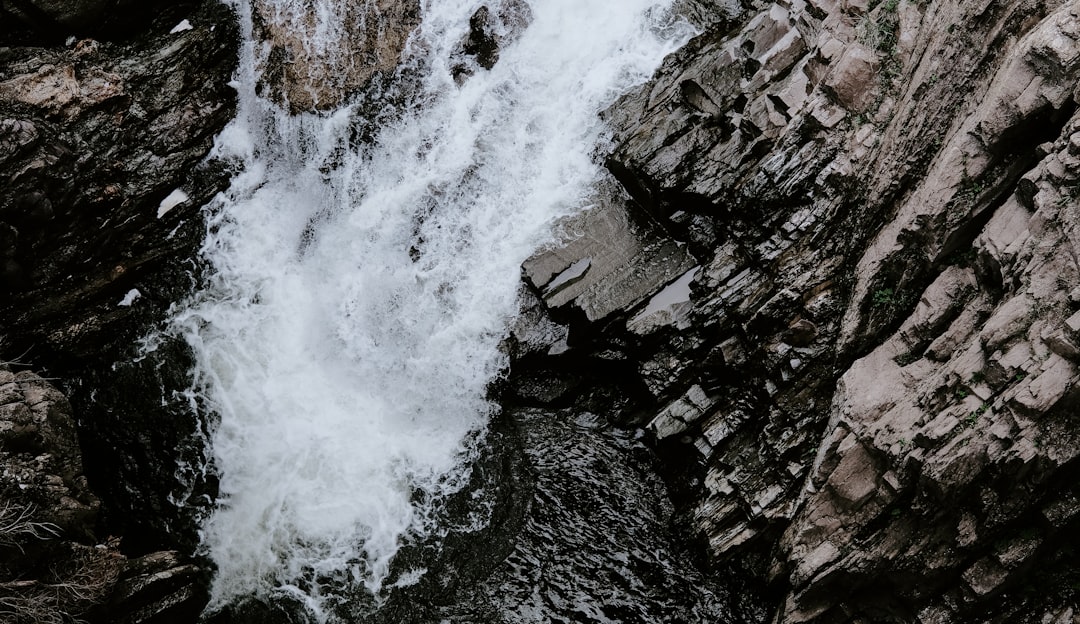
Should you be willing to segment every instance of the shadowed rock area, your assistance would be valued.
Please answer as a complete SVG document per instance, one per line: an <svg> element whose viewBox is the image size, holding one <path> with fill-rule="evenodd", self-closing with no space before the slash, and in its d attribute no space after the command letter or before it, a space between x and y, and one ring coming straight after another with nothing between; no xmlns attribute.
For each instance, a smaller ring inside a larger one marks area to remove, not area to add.
<svg viewBox="0 0 1080 624"><path fill-rule="evenodd" d="M207 600L204 587L206 571L175 552L160 552L137 559L129 559L119 551L119 539L100 532L96 521L101 504L91 491L84 475L71 406L61 392L37 374L13 371L0 365L0 555L0 620L14 624L47 624L89 620L128 624L194 620Z"/></svg>
<svg viewBox="0 0 1080 624"><path fill-rule="evenodd" d="M175 4L165 8L148 3L136 10L80 4L88 13L56 20L59 30L9 17L30 3L0 2L0 39L21 45L0 48L0 322L0 361L18 361L0 373L4 525L17 533L4 536L4 576L0 580L0 620L22 622L65 622L74 617L113 623L193 621L205 603L207 570L192 562L189 554L168 551L184 541L184 529L168 526L170 484L174 482L179 444L192 436L194 421L162 417L162 388L147 374L126 376L113 363L130 357L136 341L192 283L193 256L204 230L199 208L228 182L224 166L202 164L215 136L234 113L234 95L227 85L235 63L236 33L232 13L218 2ZM71 396L74 409L53 385L27 371L27 367L46 372ZM121 13L138 38L111 28L109 18ZM184 383L183 358L178 356L172 388ZM113 40L83 37L98 33Z"/></svg>

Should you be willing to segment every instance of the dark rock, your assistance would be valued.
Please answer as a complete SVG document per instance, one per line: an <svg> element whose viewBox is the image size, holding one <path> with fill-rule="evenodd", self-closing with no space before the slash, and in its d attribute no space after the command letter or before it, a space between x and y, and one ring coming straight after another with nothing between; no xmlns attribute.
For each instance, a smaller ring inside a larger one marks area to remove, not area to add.
<svg viewBox="0 0 1080 624"><path fill-rule="evenodd" d="M181 16L189 13L199 0L186 0L179 2L170 2L139 0L4 0L0 5L0 43L9 38L16 42L25 43L60 42L67 36L117 38L132 37L155 21L159 27L164 23L175 24Z"/></svg>
<svg viewBox="0 0 1080 624"><path fill-rule="evenodd" d="M57 621L59 613L78 618L105 600L123 560L111 543L95 545L95 528L100 502L89 489L83 468L71 407L66 398L48 382L32 372L15 372L0 364L0 620L21 624Z"/></svg>
<svg viewBox="0 0 1080 624"><path fill-rule="evenodd" d="M462 60L454 64L451 70L454 78L459 82L469 76L478 68L490 70L498 60L501 48L514 39L531 20L531 10L528 4L520 0L501 3L498 11L494 12L486 5L481 6L470 18L468 34L460 45L460 56Z"/></svg>
<svg viewBox="0 0 1080 624"><path fill-rule="evenodd" d="M192 285L198 269L192 262L205 229L199 208L228 183L228 169L221 163L203 163L215 136L234 115L235 93L228 85L236 58L237 33L231 11L211 0L199 3L178 3L156 14L148 33L127 42L84 40L64 47L0 47L0 281L0 360L18 359L63 380L78 416L79 438L44 461L78 461L80 445L88 470L28 464L43 484L29 489L47 500L56 474L68 488L99 494L105 505L79 494L64 495L59 511L45 519L86 543L105 532L124 537L99 546L80 543L65 557L72 566L86 559L113 579L95 586L93 604L105 601L126 555L139 555L181 545L190 549L194 540L192 518L183 518L169 498L177 493L177 460L199 425L185 405L184 418L167 419L163 403L187 383L184 353L163 349L174 361L149 360L135 374L117 361L130 362L137 342ZM178 612L192 619L205 601L205 575L187 570L181 585L152 584L158 597L122 601L113 607L131 621L166 621ZM12 443L28 452L50 442L31 424L12 429ZM162 201L179 188L188 200L161 211ZM98 621L120 621L99 605L92 616ZM129 12L132 19L159 5L147 3ZM117 305L133 290L140 294L132 306ZM169 32L182 19L188 19L193 28ZM93 605L78 603L79 614ZM13 24L5 17L0 30Z"/></svg>
<svg viewBox="0 0 1080 624"><path fill-rule="evenodd" d="M195 622L208 601L207 586L208 570L186 561L185 557L174 551L161 551L131 560L126 563L111 594L107 612L112 623L119 624L164 624L170 622Z"/></svg>
<svg viewBox="0 0 1080 624"><path fill-rule="evenodd" d="M0 302L0 326L8 338L5 348L17 354L30 348L37 362L54 366L49 357L97 357L103 344L117 339L104 328L116 319L140 315L139 305L120 309L115 304L138 283L147 301L168 305L142 280L167 266L183 271L171 258L189 255L202 231L197 208L222 187L225 177L199 164L211 146L214 135L233 114L234 93L227 85L234 61L235 32L229 12L215 2L209 2L188 17L196 27L187 31L153 36L128 44L103 44L72 49L10 48L0 51L0 148L0 176L7 181L0 191L0 223L6 277L0 288L8 294ZM176 188L183 188L191 201L158 218L158 204Z"/></svg>

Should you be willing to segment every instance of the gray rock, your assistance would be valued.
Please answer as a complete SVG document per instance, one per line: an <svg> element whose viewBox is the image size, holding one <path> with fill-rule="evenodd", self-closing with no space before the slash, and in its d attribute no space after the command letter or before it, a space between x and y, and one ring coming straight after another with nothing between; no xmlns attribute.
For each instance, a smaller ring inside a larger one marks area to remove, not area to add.
<svg viewBox="0 0 1080 624"><path fill-rule="evenodd" d="M641 337L612 322L593 330L583 351L619 348L629 355L646 396L620 410L637 413L664 450L676 491L688 492L689 533L705 537L715 562L749 561L754 572L788 589L775 612L775 622L919 621L1001 621L1054 621L1076 604L1076 566L1063 554L1073 547L1079 440L1070 419L1078 404L1077 227L1077 93L1080 23L1069 3L1052 2L1037 9L1015 1L991 17L973 3L933 8L923 3L810 2L754 6L732 24L703 20L699 4L685 10L708 30L606 114L617 136L610 169L658 225L642 240L611 237L619 251L684 241L701 272L691 287L689 324ZM592 262L544 297L549 307L574 305L584 287L615 290L602 319L634 314L638 291L595 271L595 255L553 251L526 265L526 278L539 289L586 256ZM684 456L694 457L702 471L686 476ZM711 398L705 406L687 399L699 389ZM1013 11L1030 16L1022 23L1008 20ZM1032 577L1045 587L1024 589Z"/></svg>

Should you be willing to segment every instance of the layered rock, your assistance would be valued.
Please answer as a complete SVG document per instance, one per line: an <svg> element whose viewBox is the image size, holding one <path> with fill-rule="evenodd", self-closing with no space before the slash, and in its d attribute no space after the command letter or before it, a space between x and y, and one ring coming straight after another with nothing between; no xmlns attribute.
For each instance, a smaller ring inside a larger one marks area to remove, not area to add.
<svg viewBox="0 0 1080 624"><path fill-rule="evenodd" d="M10 0L0 3L0 41L9 37L17 41L26 42L45 39L57 43L70 36L87 37L121 38L133 36L153 21L162 19L169 21L189 12L198 1L167 2L138 0Z"/></svg>
<svg viewBox="0 0 1080 624"><path fill-rule="evenodd" d="M714 559L741 564L785 595L774 616L778 622L988 621L999 611L1018 621L1071 617L1073 568L1064 554L1073 542L1077 441L1070 421L1076 398L1076 244L1070 235L1076 205L1078 10L1074 2L975 3L827 2L758 3L718 15L702 2L694 12L707 31L666 63L654 80L607 112L617 138L608 166L630 196L570 227L582 237L526 263L526 278L565 329L546 329L551 346L520 349L514 403L605 403L612 418L650 431L667 466L672 492L684 502L689 529L705 538ZM558 374L576 366L586 383ZM1045 586L1042 594L1024 588L1034 577ZM605 251L609 240L626 258Z"/></svg>
<svg viewBox="0 0 1080 624"><path fill-rule="evenodd" d="M198 208L223 186L225 177L200 166L217 133L232 116L234 95L228 84L235 59L235 30L229 10L209 1L188 19L191 28L171 33L166 29L133 43L119 44L85 39L60 48L17 47L0 49L0 177L0 235L2 260L0 322L14 356L31 347L39 361L53 352L69 357L94 356L100 349L105 324L115 333L122 318L136 316L150 300L166 306L175 295L163 297L141 280L168 265L182 247L186 256L202 231ZM118 306L132 290L130 305Z"/></svg>

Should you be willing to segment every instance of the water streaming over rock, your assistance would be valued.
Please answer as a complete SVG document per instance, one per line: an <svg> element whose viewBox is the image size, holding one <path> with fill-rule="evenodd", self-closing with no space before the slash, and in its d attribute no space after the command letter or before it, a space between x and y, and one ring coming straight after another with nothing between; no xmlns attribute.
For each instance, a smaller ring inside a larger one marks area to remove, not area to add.
<svg viewBox="0 0 1080 624"><path fill-rule="evenodd" d="M215 414L208 441L211 469L220 476L220 500L202 524L203 546L216 566L211 609L251 596L294 596L319 621L328 617L336 588L362 588L378 596L402 544L439 534L440 506L470 480L470 466L493 410L485 391L506 363L497 346L517 308L520 264L550 233L557 218L586 208L601 171L593 155L604 130L597 112L647 75L690 34L667 14L662 0L532 0L526 10L527 27L505 42L493 67L463 74L455 65L479 1L426 0L420 4L421 24L408 41L399 73L332 112L297 114L259 95L260 71L271 63L269 46L252 37L252 6L238 0L235 7L248 34L235 84L240 94L240 115L218 139L216 157L233 162L238 172L232 187L208 208L211 227L202 252L210 270L205 288L175 310L171 323L193 348L197 391ZM309 56L333 62L335 28L334 2L316 2ZM273 0L270 13L294 20L311 2ZM494 13L520 4L488 2Z"/></svg>

